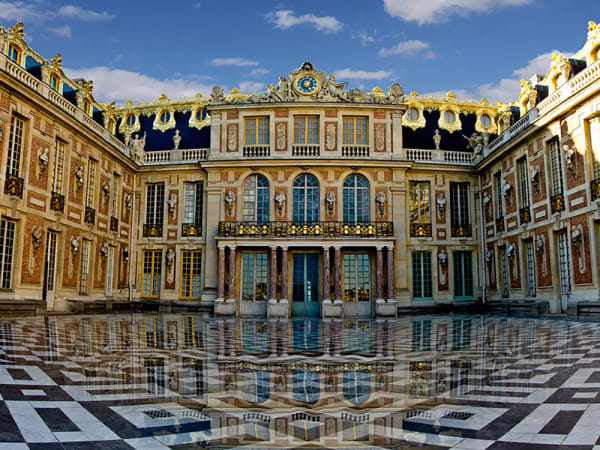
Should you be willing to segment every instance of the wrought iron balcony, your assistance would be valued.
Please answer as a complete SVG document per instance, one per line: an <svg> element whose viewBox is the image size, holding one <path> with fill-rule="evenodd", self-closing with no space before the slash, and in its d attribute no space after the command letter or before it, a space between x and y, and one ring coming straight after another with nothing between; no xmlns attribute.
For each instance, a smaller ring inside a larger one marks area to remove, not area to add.
<svg viewBox="0 0 600 450"><path fill-rule="evenodd" d="M20 177L13 175L8 175L8 173L5 182L4 193L10 195L18 197L22 199L23 197L23 189L24 179Z"/></svg>
<svg viewBox="0 0 600 450"><path fill-rule="evenodd" d="M524 207L519 210L519 215L521 224L523 224L531 222L531 215L530 208L528 207Z"/></svg>
<svg viewBox="0 0 600 450"><path fill-rule="evenodd" d="M144 224L143 227L143 237L162 237L163 233L163 225L161 224Z"/></svg>
<svg viewBox="0 0 600 450"><path fill-rule="evenodd" d="M551 212L552 214L566 210L565 209L565 204L564 197L562 193L554 195L551 198Z"/></svg>
<svg viewBox="0 0 600 450"><path fill-rule="evenodd" d="M53 191L51 193L50 206L50 210L62 213L64 212L64 195L61 194Z"/></svg>
<svg viewBox="0 0 600 450"><path fill-rule="evenodd" d="M95 219L96 213L95 209L86 206L85 211L84 218L84 222L87 224L94 225L95 223Z"/></svg>
<svg viewBox="0 0 600 450"><path fill-rule="evenodd" d="M501 233L505 231L505 226L504 217L499 217L495 219L496 233Z"/></svg>
<svg viewBox="0 0 600 450"><path fill-rule="evenodd" d="M110 221L110 231L116 233L118 230L118 224L119 222L118 218L111 216Z"/></svg>
<svg viewBox="0 0 600 450"><path fill-rule="evenodd" d="M330 221L332 222L264 222L260 223L254 222L219 222L219 237L246 237L257 238L274 237L297 238L328 238L335 237L358 238L393 237L393 222L367 222L355 223Z"/></svg>
<svg viewBox="0 0 600 450"><path fill-rule="evenodd" d="M592 201L599 199L600 199L600 178L595 178L597 179L593 179L590 183L591 195Z"/></svg>
<svg viewBox="0 0 600 450"><path fill-rule="evenodd" d="M432 237L432 228L431 223L410 223L410 237Z"/></svg>
<svg viewBox="0 0 600 450"><path fill-rule="evenodd" d="M187 237L200 237L202 234L202 224L200 223L182 223L182 236Z"/></svg>
<svg viewBox="0 0 600 450"><path fill-rule="evenodd" d="M472 229L471 224L452 224L451 227L451 237L465 238L472 237Z"/></svg>

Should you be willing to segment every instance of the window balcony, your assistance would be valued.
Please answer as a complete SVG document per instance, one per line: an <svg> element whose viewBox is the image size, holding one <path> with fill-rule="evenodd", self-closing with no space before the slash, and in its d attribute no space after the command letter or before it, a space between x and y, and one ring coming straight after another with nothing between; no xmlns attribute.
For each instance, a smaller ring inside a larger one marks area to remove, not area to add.
<svg viewBox="0 0 600 450"><path fill-rule="evenodd" d="M161 224L144 224L143 227L143 237L162 237L163 233L163 225Z"/></svg>
<svg viewBox="0 0 600 450"><path fill-rule="evenodd" d="M472 229L471 224L455 224L451 225L451 237L466 238L468 238L472 237Z"/></svg>
<svg viewBox="0 0 600 450"><path fill-rule="evenodd" d="M95 209L86 206L85 210L84 219L84 223L91 225L95 225L95 219L96 213Z"/></svg>
<svg viewBox="0 0 600 450"><path fill-rule="evenodd" d="M496 233L501 233L505 231L504 220L503 216L495 219Z"/></svg>
<svg viewBox="0 0 600 450"><path fill-rule="evenodd" d="M410 223L410 237L432 237L432 228L431 223Z"/></svg>
<svg viewBox="0 0 600 450"><path fill-rule="evenodd" d="M551 212L552 214L566 210L565 209L565 204L564 197L562 193L554 195L551 198Z"/></svg>
<svg viewBox="0 0 600 450"><path fill-rule="evenodd" d="M294 144L292 147L292 156L303 157L316 157L320 156L320 144Z"/></svg>
<svg viewBox="0 0 600 450"><path fill-rule="evenodd" d="M519 215L521 224L525 224L531 222L531 215L530 208L528 207L524 207L519 210Z"/></svg>
<svg viewBox="0 0 600 450"><path fill-rule="evenodd" d="M4 193L13 196L23 199L23 191L24 179L20 177L13 175L8 175L8 173L5 182Z"/></svg>
<svg viewBox="0 0 600 450"><path fill-rule="evenodd" d="M110 221L110 231L116 233L118 230L118 225L119 221L118 218L111 216Z"/></svg>
<svg viewBox="0 0 600 450"><path fill-rule="evenodd" d="M334 238L338 237L347 238L360 238L393 237L393 222L367 222L355 223L330 221L332 222L264 222L260 223L254 222L219 222L219 237L261 238Z"/></svg>
<svg viewBox="0 0 600 450"><path fill-rule="evenodd" d="M370 153L370 147L367 145L342 145L342 156L349 158L364 158L369 157Z"/></svg>
<svg viewBox="0 0 600 450"><path fill-rule="evenodd" d="M591 195L592 202L598 199L600 199L600 178L595 178L597 179L593 179L590 183Z"/></svg>
<svg viewBox="0 0 600 450"><path fill-rule="evenodd" d="M50 210L60 213L64 213L64 195L61 194L53 191L51 193L50 206Z"/></svg>
<svg viewBox="0 0 600 450"><path fill-rule="evenodd" d="M202 224L200 223L182 223L182 236L187 237L200 237L202 234Z"/></svg>
<svg viewBox="0 0 600 450"><path fill-rule="evenodd" d="M270 145L243 145L243 157L254 158L270 157L270 151L271 150Z"/></svg>

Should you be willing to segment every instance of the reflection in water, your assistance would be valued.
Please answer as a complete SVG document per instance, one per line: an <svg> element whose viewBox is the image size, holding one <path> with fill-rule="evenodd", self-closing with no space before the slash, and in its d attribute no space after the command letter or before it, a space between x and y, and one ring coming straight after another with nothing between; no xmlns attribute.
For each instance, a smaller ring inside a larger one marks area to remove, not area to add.
<svg viewBox="0 0 600 450"><path fill-rule="evenodd" d="M503 421L512 426L509 411L521 403L534 404L541 395L553 373L572 370L574 345L600 337L599 325L469 316L412 317L393 321L296 319L288 321L214 319L193 315L164 314L160 315L122 315L0 320L0 370L11 376L15 384L37 375L26 367L36 365L74 399L92 410L123 440L142 432L168 445L201 441L206 446L254 446L290 448L308 443L324 447L362 446L395 447L410 444L438 444L446 447L499 439L512 427L505 424L499 433L493 422L505 414ZM544 377L534 372L534 363L551 360L553 365L545 368Z"/></svg>

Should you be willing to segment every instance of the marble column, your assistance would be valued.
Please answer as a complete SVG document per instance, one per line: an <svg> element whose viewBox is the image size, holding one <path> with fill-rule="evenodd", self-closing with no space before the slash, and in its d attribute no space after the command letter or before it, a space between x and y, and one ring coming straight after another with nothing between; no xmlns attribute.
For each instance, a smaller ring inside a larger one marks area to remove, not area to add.
<svg viewBox="0 0 600 450"><path fill-rule="evenodd" d="M225 247L218 247L218 274L217 293L217 297L216 301L220 302L224 301L225 289Z"/></svg>
<svg viewBox="0 0 600 450"><path fill-rule="evenodd" d="M334 301L338 303L342 301L342 289L341 282L342 284L341 263L341 249L338 247L334 247L334 274L335 278L334 283L334 291L335 297Z"/></svg>
<svg viewBox="0 0 600 450"><path fill-rule="evenodd" d="M326 246L323 250L323 302L330 302L331 291L330 286L330 262L329 258L330 248Z"/></svg>
<svg viewBox="0 0 600 450"><path fill-rule="evenodd" d="M281 275L281 293L280 302L288 303L288 256L287 258L288 251L288 247L282 247Z"/></svg>
<svg viewBox="0 0 600 450"><path fill-rule="evenodd" d="M235 261L236 251L235 246L230 246L229 259L229 278L228 282L229 286L228 287L228 301L233 302L235 301L235 274L236 270L235 265Z"/></svg>
<svg viewBox="0 0 600 450"><path fill-rule="evenodd" d="M390 245L387 249L387 272L386 276L387 286L387 301L394 300L394 248Z"/></svg>
<svg viewBox="0 0 600 450"><path fill-rule="evenodd" d="M276 295L277 267L277 247L272 245L271 250L270 261L269 294L269 300L272 304L277 302Z"/></svg>
<svg viewBox="0 0 600 450"><path fill-rule="evenodd" d="M383 301L383 284L384 280L383 267L383 261L382 248L378 247L376 251L376 301Z"/></svg>

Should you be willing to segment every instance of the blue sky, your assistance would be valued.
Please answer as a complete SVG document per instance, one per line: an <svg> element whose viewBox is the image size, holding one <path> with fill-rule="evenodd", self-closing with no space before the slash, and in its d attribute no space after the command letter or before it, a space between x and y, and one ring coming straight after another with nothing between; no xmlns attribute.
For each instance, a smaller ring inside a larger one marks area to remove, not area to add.
<svg viewBox="0 0 600 450"><path fill-rule="evenodd" d="M458 97L509 101L518 95L518 80L546 70L552 50L568 55L580 49L585 42L588 20L600 21L600 0L344 0L315 1L173 0L167 2L130 0L82 1L0 1L0 25L8 26L23 20L28 41L32 47L46 58L62 52L64 67L68 74L94 80L95 94L98 101L151 100L164 92L171 98L208 92L214 83L229 89L237 86L244 92L264 90L264 85L274 83L280 74L286 74L308 59L319 69L336 73L338 81L349 81L350 86L370 89L376 85L385 88L397 81L407 92L442 94L452 89Z"/></svg>

